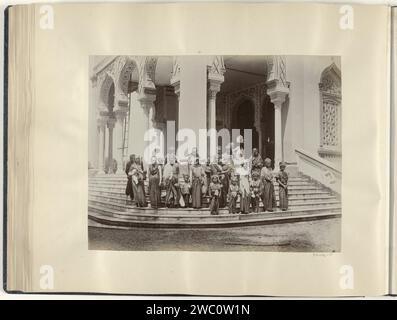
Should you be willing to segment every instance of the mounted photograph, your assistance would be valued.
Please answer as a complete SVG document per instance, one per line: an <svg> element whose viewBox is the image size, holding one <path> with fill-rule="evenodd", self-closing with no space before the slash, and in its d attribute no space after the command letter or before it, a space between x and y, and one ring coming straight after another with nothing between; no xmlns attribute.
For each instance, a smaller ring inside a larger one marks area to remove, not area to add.
<svg viewBox="0 0 397 320"><path fill-rule="evenodd" d="M341 252L342 201L341 197L342 131L342 85L341 60L339 56L273 56L269 55L181 56L101 56L89 56L88 171L88 246L90 250L145 251L262 251L285 252Z"/></svg>

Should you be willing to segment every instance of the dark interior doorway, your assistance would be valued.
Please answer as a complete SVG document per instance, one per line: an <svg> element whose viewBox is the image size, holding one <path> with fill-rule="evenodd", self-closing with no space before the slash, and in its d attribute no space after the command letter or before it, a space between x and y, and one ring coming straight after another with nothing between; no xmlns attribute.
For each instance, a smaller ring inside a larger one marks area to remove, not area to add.
<svg viewBox="0 0 397 320"><path fill-rule="evenodd" d="M244 129L252 129L252 148L259 148L259 137L255 127L255 107L252 101L248 100L244 100L239 104L235 106L234 115L232 121L232 129L239 129L241 134L245 140L244 133Z"/></svg>
<svg viewBox="0 0 397 320"><path fill-rule="evenodd" d="M272 161L273 166L274 164L274 108L274 104L270 102L270 98L271 97L267 96L263 103L262 110L261 124L262 136L262 158L270 158Z"/></svg>

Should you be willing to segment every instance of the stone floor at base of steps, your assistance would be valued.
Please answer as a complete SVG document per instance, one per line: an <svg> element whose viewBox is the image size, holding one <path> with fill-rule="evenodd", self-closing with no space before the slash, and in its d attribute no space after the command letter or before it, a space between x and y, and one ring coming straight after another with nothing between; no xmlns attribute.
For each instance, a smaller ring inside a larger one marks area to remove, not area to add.
<svg viewBox="0 0 397 320"><path fill-rule="evenodd" d="M197 209L171 208L162 208L156 209L135 207L125 211L125 210L120 211L114 208L104 208L106 207L91 204L88 209L100 213L118 214L128 216L140 215L143 216L165 216L184 217L221 216L240 215L244 216L249 215L275 215L279 214L284 216L298 214L309 214L317 212L341 210L341 207L337 205L327 207L307 208L303 210L301 209L290 209L283 211L275 207L273 211L265 211L261 210L258 212L252 212L245 214L238 212L234 214L230 214L228 209L219 209L219 215L211 215L209 208ZM239 211L238 207L237 211Z"/></svg>
<svg viewBox="0 0 397 320"><path fill-rule="evenodd" d="M123 218L118 218L106 216L96 213L89 212L89 221L93 221L97 223L96 226L101 226L113 228L129 228L134 227L157 228L227 228L240 227L269 224L292 223L294 222L324 219L340 218L341 214L337 212L331 212L308 214L289 216L275 216L269 215L266 217L245 219L249 215L242 215L241 219L229 221L218 221L214 220L208 221L163 221L127 220Z"/></svg>
<svg viewBox="0 0 397 320"><path fill-rule="evenodd" d="M89 200L89 205L94 205L101 206L106 208L113 209L120 211L124 211L147 210L154 210L158 211L165 210L185 210L190 211L205 210L209 210L209 207L205 207L200 209L190 208L183 208L179 207L173 208L162 207L156 208L152 208L149 206L143 207L139 207L132 205L125 205L116 203L97 200ZM322 209L331 208L335 206L339 206L339 203L332 203L330 204L306 204L299 206L295 206L291 205L289 206L290 210L298 210L302 211L310 209ZM226 208L219 208L223 210L229 210L225 207ZM260 206L260 210L261 210L263 206ZM274 208L279 208L278 206Z"/></svg>

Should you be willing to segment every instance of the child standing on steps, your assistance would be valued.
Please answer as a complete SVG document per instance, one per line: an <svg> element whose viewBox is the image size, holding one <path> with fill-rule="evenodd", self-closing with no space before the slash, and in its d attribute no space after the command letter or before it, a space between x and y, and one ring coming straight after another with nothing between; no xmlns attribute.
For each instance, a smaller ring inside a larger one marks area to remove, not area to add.
<svg viewBox="0 0 397 320"><path fill-rule="evenodd" d="M237 209L237 200L239 192L240 192L238 184L238 178L233 176L231 179L231 183L229 187L228 199L229 205L229 214L234 214L238 212Z"/></svg>
<svg viewBox="0 0 397 320"><path fill-rule="evenodd" d="M286 211L288 208L288 174L289 173L285 172L286 165L283 161L280 164L280 170L278 174L276 176L276 181L278 182L279 188L279 206L282 211Z"/></svg>
<svg viewBox="0 0 397 320"><path fill-rule="evenodd" d="M185 174L183 176L184 180L181 184L180 186L181 190L181 194L183 198L184 202L184 206L185 208L189 207L190 198L191 192L191 187L190 179L189 175Z"/></svg>
<svg viewBox="0 0 397 320"><path fill-rule="evenodd" d="M222 187L222 185L219 181L219 179L217 175L213 175L211 179L211 182L209 188L210 198L211 196L210 205L210 213L213 215L218 215L219 213L219 199Z"/></svg>
<svg viewBox="0 0 397 320"><path fill-rule="evenodd" d="M255 171L253 171L252 176L252 180L250 184L251 198L251 203L252 211L256 213L260 212L259 211L260 195L260 188L261 182L259 178L260 175L259 172Z"/></svg>

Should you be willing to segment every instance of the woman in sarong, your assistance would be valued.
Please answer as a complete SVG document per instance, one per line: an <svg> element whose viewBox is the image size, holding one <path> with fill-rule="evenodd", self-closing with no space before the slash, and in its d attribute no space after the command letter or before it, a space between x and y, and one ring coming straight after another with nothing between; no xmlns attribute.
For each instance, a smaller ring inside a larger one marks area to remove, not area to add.
<svg viewBox="0 0 397 320"><path fill-rule="evenodd" d="M280 170L279 172L276 176L276 181L278 182L279 188L279 206L282 211L286 211L288 208L288 174L285 170L286 166L284 162L280 163Z"/></svg>
<svg viewBox="0 0 397 320"><path fill-rule="evenodd" d="M225 172L223 172L223 166L222 159L220 156L217 161L218 162L214 162L210 165L211 169L211 176L217 175L218 177L219 183L221 183L223 187L220 191L219 198L218 196L219 203L219 207L223 209L226 205L226 201L228 189L224 190L224 186ZM228 182L227 180L227 184L229 184Z"/></svg>
<svg viewBox="0 0 397 320"><path fill-rule="evenodd" d="M159 197L161 196L160 185L162 179L161 175L161 168L159 164L157 163L157 159L154 155L152 158L152 163L150 164L148 172L149 172L148 178L149 180L149 192L150 204L151 208L157 209L160 205L161 198Z"/></svg>
<svg viewBox="0 0 397 320"><path fill-rule="evenodd" d="M203 191L202 193L206 195L209 194L209 185L211 182L211 172L212 174L210 159L208 156L206 163L203 166L205 173L205 179L203 187L202 186Z"/></svg>
<svg viewBox="0 0 397 320"><path fill-rule="evenodd" d="M271 160L267 157L264 162L265 166L261 169L262 190L261 194L262 192L263 211L267 211L272 212L275 201L274 197L273 172L272 168L271 167Z"/></svg>
<svg viewBox="0 0 397 320"><path fill-rule="evenodd" d="M129 196L132 202L134 199L133 192L131 175L130 174L129 175L131 166L135 163L135 156L133 153L131 156L130 154L130 159L127 163L126 165L125 172L127 176L127 183L125 193L127 197Z"/></svg>
<svg viewBox="0 0 397 320"><path fill-rule="evenodd" d="M232 165L228 159L222 158L221 162L222 168L221 175L221 180L223 188L222 189L222 195L220 201L220 207L222 208L226 206L227 206L228 196L230 183L232 175L234 174Z"/></svg>
<svg viewBox="0 0 397 320"><path fill-rule="evenodd" d="M137 207L145 207L147 206L146 201L146 197L145 193L144 186L145 173L142 167L141 158L137 157L134 164L132 166L131 164L130 172L132 182L132 186L134 197Z"/></svg>
<svg viewBox="0 0 397 320"><path fill-rule="evenodd" d="M240 175L240 191L241 195L240 200L240 212L243 214L248 214L250 209L250 189L249 176L248 174L246 175Z"/></svg>
<svg viewBox="0 0 397 320"><path fill-rule="evenodd" d="M192 200L192 207L195 208L201 208L202 206L202 189L203 185L205 182L205 175L206 175L205 171L203 167L200 163L199 158L197 157L194 164L191 168L191 173L190 171L192 186L192 192L191 196Z"/></svg>

